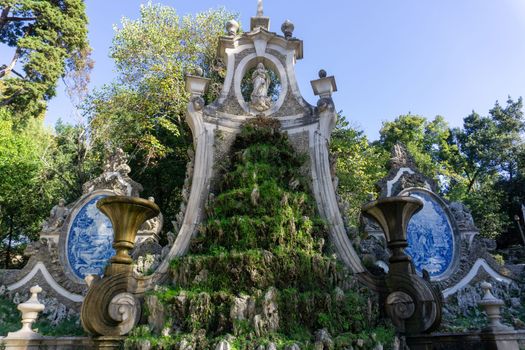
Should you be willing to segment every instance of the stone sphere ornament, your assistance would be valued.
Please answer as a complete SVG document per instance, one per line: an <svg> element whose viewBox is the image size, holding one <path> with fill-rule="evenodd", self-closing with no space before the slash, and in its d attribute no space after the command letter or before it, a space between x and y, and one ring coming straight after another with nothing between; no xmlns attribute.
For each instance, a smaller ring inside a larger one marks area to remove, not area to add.
<svg viewBox="0 0 525 350"><path fill-rule="evenodd" d="M240 27L239 23L235 20L231 19L233 20L228 21L225 26L226 28L226 30L229 36L236 36Z"/></svg>
<svg viewBox="0 0 525 350"><path fill-rule="evenodd" d="M286 39L289 39L293 37L293 32L295 28L294 24L289 20L288 19L282 24L281 29Z"/></svg>
<svg viewBox="0 0 525 350"><path fill-rule="evenodd" d="M194 69L194 72L195 76L202 77L204 75L204 71L203 71L202 67L198 66Z"/></svg>

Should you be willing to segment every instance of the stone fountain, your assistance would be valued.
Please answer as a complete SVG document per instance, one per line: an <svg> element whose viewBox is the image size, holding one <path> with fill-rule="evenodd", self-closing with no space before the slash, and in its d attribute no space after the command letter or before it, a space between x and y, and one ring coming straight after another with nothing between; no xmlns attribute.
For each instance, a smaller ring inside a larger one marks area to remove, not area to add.
<svg viewBox="0 0 525 350"><path fill-rule="evenodd" d="M428 278L428 274L424 274L425 279L417 275L409 257L404 250L408 245L406 230L411 217L422 208L423 203L417 198L406 196L398 196L380 199L366 204L362 209L364 214L379 223L386 237L387 245L392 254L389 260L390 264L390 270L385 278L386 294L385 309L398 331L403 334L417 334L430 332L439 326L441 319L442 300L439 291L433 287Z"/></svg>
<svg viewBox="0 0 525 350"><path fill-rule="evenodd" d="M89 278L89 289L81 309L81 320L85 330L97 337L95 341L96 347L105 349L116 348L120 347L120 336L128 333L137 323L141 314L140 295L136 295L132 275L132 261L129 252L133 248L137 232L144 222L157 216L160 211L158 207L154 202L140 198L123 196L111 196L97 202L97 207L110 218L114 229L114 241L113 246L117 253L111 258L102 278Z"/></svg>

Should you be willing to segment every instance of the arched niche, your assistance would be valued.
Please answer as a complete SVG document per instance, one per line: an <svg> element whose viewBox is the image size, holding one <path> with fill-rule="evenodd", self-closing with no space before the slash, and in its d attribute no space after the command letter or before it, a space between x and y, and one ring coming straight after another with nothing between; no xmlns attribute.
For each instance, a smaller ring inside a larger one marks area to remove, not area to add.
<svg viewBox="0 0 525 350"><path fill-rule="evenodd" d="M252 53L243 58L239 63L235 71L234 78L235 95L239 104L247 114L257 115L258 114L263 114L267 116L274 114L280 109L284 102L288 91L288 81L285 67L278 58L270 54L266 53L262 57ZM245 100L242 94L242 82L248 71L257 66L259 63L263 63L266 69L272 70L277 76L280 82L281 87L279 96L273 104L271 108L261 113L252 109L249 104L249 102Z"/></svg>

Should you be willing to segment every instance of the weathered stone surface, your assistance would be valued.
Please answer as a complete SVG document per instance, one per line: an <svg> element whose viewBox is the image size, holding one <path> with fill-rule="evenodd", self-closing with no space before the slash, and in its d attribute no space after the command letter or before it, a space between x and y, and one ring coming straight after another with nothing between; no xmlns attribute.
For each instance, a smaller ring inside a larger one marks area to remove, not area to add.
<svg viewBox="0 0 525 350"><path fill-rule="evenodd" d="M233 320L244 320L249 318L248 311L248 305L250 297L248 296L240 296L242 297L237 297L235 298L231 308L230 314L230 318Z"/></svg>
<svg viewBox="0 0 525 350"><path fill-rule="evenodd" d="M230 350L231 348L231 346L228 341L224 340L222 340L222 341L218 343L215 349L216 350Z"/></svg>
<svg viewBox="0 0 525 350"><path fill-rule="evenodd" d="M138 350L150 350L151 348L151 342L148 340L141 340L138 346Z"/></svg>
<svg viewBox="0 0 525 350"><path fill-rule="evenodd" d="M472 308L477 308L477 302L479 298L476 285L483 279L488 279L495 283L496 293L502 290L507 290L503 293L510 299L511 295L508 291L516 289L516 272L521 270L512 266L502 266L497 263L491 253L495 248L495 242L479 237L477 228L468 209L461 203L449 203L439 196L434 182L420 173L411 156L403 145L397 145L393 148L389 174L378 183L382 197L401 195L411 195L415 191L422 191L435 197L433 201L440 205L444 211L443 217L450 222L454 238L452 244L454 253L447 267L445 266L440 273L431 277L432 283L441 290L446 301L444 313L446 321L457 319L452 315L467 315ZM361 256L365 258L367 254L373 254L377 260L373 265L383 260L385 252L371 237L361 242ZM364 229L372 236L377 236L377 230L373 225L367 224ZM433 253L437 243L433 242L429 250L432 258L438 258L443 255ZM435 222L429 222L428 228L435 226ZM421 234L417 231L416 236L421 240ZM443 230L438 230L440 238ZM377 267L373 266L370 270L374 271ZM426 219L421 222L424 227ZM410 247L406 250L411 253Z"/></svg>
<svg viewBox="0 0 525 350"><path fill-rule="evenodd" d="M152 331L156 334L160 334L164 327L164 323L166 316L165 309L163 304L155 294L145 296L145 301L146 307L148 311L148 323Z"/></svg>
<svg viewBox="0 0 525 350"><path fill-rule="evenodd" d="M277 350L277 348L275 344L276 343L271 342L269 343L268 344L266 348L266 350Z"/></svg>
<svg viewBox="0 0 525 350"><path fill-rule="evenodd" d="M316 350L331 350L334 348L334 344L332 338L326 329L319 329L315 334L315 341L314 345Z"/></svg>

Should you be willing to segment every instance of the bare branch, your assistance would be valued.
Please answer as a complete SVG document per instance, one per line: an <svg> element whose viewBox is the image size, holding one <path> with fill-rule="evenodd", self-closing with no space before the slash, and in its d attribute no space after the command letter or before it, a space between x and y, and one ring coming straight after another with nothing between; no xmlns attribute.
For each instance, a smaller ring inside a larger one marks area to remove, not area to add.
<svg viewBox="0 0 525 350"><path fill-rule="evenodd" d="M13 73L22 79L26 80L27 78L27 77L22 75L22 74L17 72L17 71L13 69L12 72Z"/></svg>
<svg viewBox="0 0 525 350"><path fill-rule="evenodd" d="M38 19L35 17L6 17L5 21L8 22L13 22L28 21L32 21Z"/></svg>
<svg viewBox="0 0 525 350"><path fill-rule="evenodd" d="M7 18L9 13L11 9L11 6L5 6L7 7L3 8L0 14L0 30L1 32L6 23L7 25Z"/></svg>
<svg viewBox="0 0 525 350"><path fill-rule="evenodd" d="M21 52L20 48L17 48L13 57L9 65L6 66L0 70L0 79L8 76L13 70L19 58L20 58Z"/></svg>

